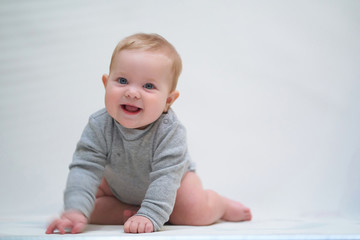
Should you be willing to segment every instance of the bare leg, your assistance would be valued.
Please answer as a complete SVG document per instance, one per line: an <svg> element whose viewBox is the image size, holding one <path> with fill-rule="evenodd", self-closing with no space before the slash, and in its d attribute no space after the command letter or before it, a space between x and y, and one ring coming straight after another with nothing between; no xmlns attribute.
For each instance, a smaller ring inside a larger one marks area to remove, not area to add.
<svg viewBox="0 0 360 240"><path fill-rule="evenodd" d="M136 214L139 208L138 206L131 205L123 203L116 198L112 193L108 185L107 181L103 178L96 195L96 200L94 209L90 216L89 223L93 224L114 225L123 225L127 219Z"/></svg>
<svg viewBox="0 0 360 240"><path fill-rule="evenodd" d="M227 221L232 221L234 222L251 220L251 210L239 202L231 200L221 196L212 190L204 190L200 180L196 173L192 172L188 172L183 178L180 188L178 189L177 196L173 212L170 217L170 221L172 224L183 225L209 225L221 219Z"/></svg>

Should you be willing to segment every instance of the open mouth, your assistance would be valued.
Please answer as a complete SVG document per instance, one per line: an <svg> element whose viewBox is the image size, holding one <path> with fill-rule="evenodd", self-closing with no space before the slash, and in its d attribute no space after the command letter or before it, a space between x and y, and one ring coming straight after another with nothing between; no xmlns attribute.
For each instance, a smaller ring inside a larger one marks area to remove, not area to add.
<svg viewBox="0 0 360 240"><path fill-rule="evenodd" d="M123 104L125 105L121 105L122 108L126 113L131 114L136 114L140 112L141 110L141 108L137 108L139 107Z"/></svg>

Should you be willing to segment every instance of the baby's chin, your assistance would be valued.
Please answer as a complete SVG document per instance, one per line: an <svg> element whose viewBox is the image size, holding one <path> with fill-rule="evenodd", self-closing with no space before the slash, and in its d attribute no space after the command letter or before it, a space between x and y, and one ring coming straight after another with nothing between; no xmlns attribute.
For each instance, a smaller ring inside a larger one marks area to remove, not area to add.
<svg viewBox="0 0 360 240"><path fill-rule="evenodd" d="M138 123L134 121L124 121L123 119L123 121L115 119L120 125L126 128L131 129L135 129L142 130L148 127L152 122L146 123L148 122L142 123Z"/></svg>
<svg viewBox="0 0 360 240"><path fill-rule="evenodd" d="M115 120L122 126L129 129L139 129L141 130L146 128L154 122L160 117L162 113L148 114L145 113L143 109L140 111L136 113L128 114L122 109L121 110L123 111L119 112L108 112L111 117Z"/></svg>

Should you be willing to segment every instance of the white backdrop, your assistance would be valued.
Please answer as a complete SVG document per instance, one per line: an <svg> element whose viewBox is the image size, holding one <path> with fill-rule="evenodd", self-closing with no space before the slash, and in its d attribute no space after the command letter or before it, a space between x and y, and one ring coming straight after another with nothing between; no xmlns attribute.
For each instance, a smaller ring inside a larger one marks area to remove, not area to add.
<svg viewBox="0 0 360 240"><path fill-rule="evenodd" d="M229 197L240 200L253 209L254 217L335 216L360 216L360 34L360 1L286 1L191 0L179 1L160 0L144 1L22 1L0 0L0 215L57 214L62 208L62 197L69 165L77 142L90 114L103 107L104 90L101 81L101 75L107 72L112 50L120 39L135 32L159 33L175 45L183 59L184 69L179 82L180 97L173 107L188 130L188 141L192 157L197 163L198 171L206 188L211 188Z"/></svg>

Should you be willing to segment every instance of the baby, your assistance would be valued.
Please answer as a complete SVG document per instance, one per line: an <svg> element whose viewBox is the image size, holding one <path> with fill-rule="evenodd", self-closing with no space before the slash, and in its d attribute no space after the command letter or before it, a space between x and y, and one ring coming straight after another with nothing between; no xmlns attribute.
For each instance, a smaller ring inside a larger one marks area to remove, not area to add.
<svg viewBox="0 0 360 240"><path fill-rule="evenodd" d="M181 59L174 47L161 36L154 34L135 34L119 42L113 53L110 65L109 75L105 74L101 77L105 88L105 108L91 115L76 148L70 168L64 198L65 210L59 219L52 220L45 233L49 234L57 230L63 235L68 228L73 233L81 233L88 224L124 225L125 233L148 233L159 230L166 222L178 225L209 225L219 220L230 221L244 221L251 220L251 210L238 202L226 198L210 190L204 190L188 152L185 129L170 107L179 96L176 86L182 67Z"/></svg>

